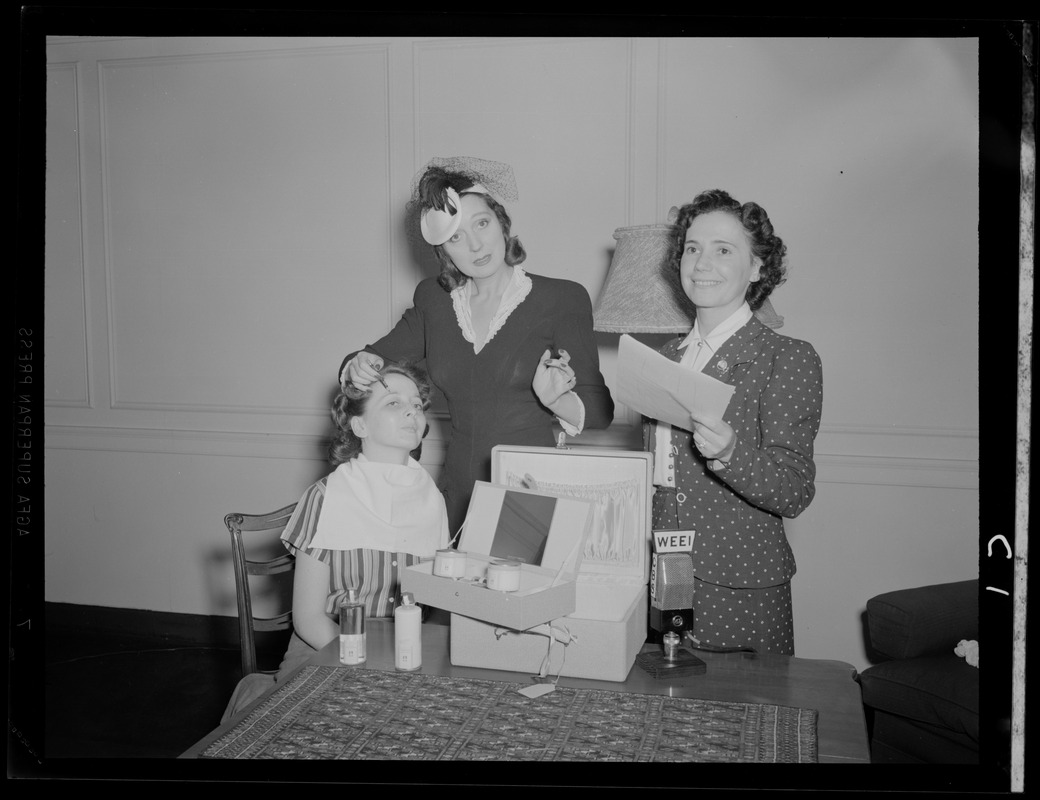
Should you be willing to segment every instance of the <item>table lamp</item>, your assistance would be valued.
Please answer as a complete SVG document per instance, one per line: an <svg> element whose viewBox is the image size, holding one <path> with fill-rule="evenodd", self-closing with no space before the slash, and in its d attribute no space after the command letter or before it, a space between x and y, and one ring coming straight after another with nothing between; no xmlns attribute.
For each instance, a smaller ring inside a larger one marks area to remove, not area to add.
<svg viewBox="0 0 1040 800"><path fill-rule="evenodd" d="M617 243L605 284L594 310L594 330L602 332L623 333L686 334L692 329L696 308L682 290L677 271L672 266L670 257L674 227L667 224L651 224L617 228L613 236ZM768 298L754 314L762 323L775 330L783 325L783 318L777 314Z"/></svg>

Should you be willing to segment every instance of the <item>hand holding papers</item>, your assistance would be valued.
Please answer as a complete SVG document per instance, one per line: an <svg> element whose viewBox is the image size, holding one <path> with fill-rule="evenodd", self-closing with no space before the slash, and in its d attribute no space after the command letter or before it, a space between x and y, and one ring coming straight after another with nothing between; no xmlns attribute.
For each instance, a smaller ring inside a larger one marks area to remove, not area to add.
<svg viewBox="0 0 1040 800"><path fill-rule="evenodd" d="M733 387L709 376L676 363L626 334L620 337L618 364L618 399L628 407L646 416L692 432L693 428L691 413L696 413L721 419L734 391Z"/></svg>

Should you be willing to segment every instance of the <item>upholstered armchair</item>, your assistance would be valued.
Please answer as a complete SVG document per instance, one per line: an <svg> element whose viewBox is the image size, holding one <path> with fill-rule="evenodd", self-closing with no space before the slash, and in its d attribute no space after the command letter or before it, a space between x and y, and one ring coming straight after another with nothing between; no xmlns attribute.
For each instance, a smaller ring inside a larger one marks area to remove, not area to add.
<svg viewBox="0 0 1040 800"><path fill-rule="evenodd" d="M858 675L871 736L871 759L875 763L979 763L979 669L954 652L961 641L978 641L978 580L972 580L893 591L879 595L867 601L867 618L870 649L878 662Z"/></svg>

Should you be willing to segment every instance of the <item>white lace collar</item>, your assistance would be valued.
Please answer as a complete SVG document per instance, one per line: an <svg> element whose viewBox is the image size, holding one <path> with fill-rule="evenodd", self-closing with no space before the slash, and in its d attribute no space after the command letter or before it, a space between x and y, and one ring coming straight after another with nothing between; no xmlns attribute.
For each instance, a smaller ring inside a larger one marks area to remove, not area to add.
<svg viewBox="0 0 1040 800"><path fill-rule="evenodd" d="M491 341L510 315L528 295L532 287L532 282L520 266L514 266L511 280L503 294L499 307L491 319L487 336L483 343L478 346L472 321L470 300L473 289L473 283L470 279L464 284L452 290L451 295L459 327L465 339L474 344L474 352L478 353L487 343Z"/></svg>

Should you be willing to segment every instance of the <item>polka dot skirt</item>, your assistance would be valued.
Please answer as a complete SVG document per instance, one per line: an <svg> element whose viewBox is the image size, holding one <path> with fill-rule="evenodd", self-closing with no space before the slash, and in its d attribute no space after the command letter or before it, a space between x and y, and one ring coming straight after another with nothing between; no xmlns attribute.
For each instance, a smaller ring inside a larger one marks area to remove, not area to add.
<svg viewBox="0 0 1040 800"><path fill-rule="evenodd" d="M794 655L793 622L790 582L768 588L738 589L718 586L695 578L694 609L694 635L703 643L718 647L753 647L757 652Z"/></svg>

